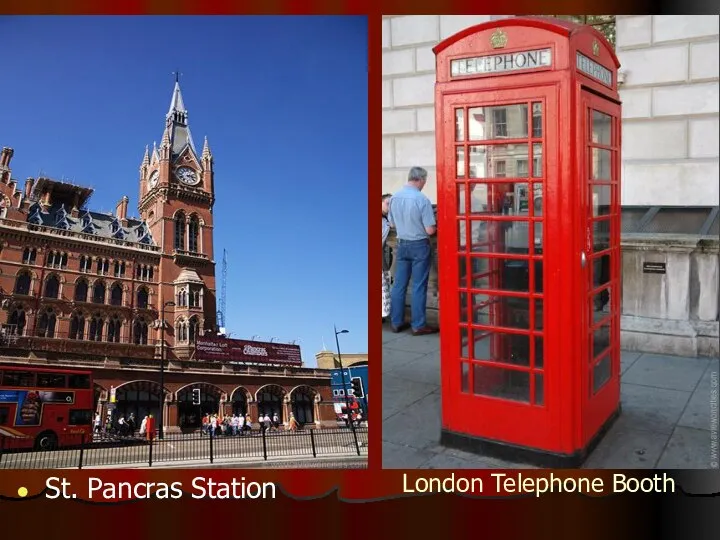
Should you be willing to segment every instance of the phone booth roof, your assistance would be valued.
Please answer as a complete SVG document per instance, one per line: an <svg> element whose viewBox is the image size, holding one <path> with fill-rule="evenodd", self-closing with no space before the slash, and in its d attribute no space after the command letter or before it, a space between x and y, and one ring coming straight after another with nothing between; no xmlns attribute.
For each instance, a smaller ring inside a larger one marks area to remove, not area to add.
<svg viewBox="0 0 720 540"><path fill-rule="evenodd" d="M549 17L532 16L502 19L469 27L447 38L433 48L437 61L437 79L439 83L464 80L509 73L516 74L546 71L559 71L568 69L611 92L617 92L617 73L620 63L612 47L602 33L591 26ZM529 52L540 52L550 49L550 60L546 63L526 68L516 65L508 69L507 65L493 64L492 60L509 55L519 55Z"/></svg>

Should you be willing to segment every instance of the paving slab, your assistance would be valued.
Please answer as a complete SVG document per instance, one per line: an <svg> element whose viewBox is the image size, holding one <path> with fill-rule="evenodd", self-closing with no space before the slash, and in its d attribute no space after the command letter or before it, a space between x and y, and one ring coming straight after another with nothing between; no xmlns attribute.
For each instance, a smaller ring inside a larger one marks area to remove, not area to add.
<svg viewBox="0 0 720 540"><path fill-rule="evenodd" d="M490 459L478 456L474 456L472 460L468 460L445 453L440 454L435 454L431 459L424 463L422 468L427 469L490 469L499 468Z"/></svg>
<svg viewBox="0 0 720 540"><path fill-rule="evenodd" d="M414 358L390 371L390 374L396 374L400 377L414 381L433 385L439 388L440 384L440 358L438 352Z"/></svg>
<svg viewBox="0 0 720 540"><path fill-rule="evenodd" d="M426 354L439 351L440 347L439 339L437 334L418 336L413 336L408 330L399 334L400 338L383 343L383 350L388 349L393 349Z"/></svg>
<svg viewBox="0 0 720 540"><path fill-rule="evenodd" d="M434 392L437 388L436 386L412 381L389 374L385 374L383 377L382 400L383 404L383 421L404 410L424 397Z"/></svg>
<svg viewBox="0 0 720 540"><path fill-rule="evenodd" d="M622 376L622 382L655 387L693 392L708 366L709 360L705 358L690 358L652 354L642 354Z"/></svg>
<svg viewBox="0 0 720 540"><path fill-rule="evenodd" d="M624 428L625 431L642 430L666 434L671 434L690 399L691 393L675 390L622 383L621 388L622 413L617 422L618 428Z"/></svg>
<svg viewBox="0 0 720 540"><path fill-rule="evenodd" d="M624 374L635 362L642 354L642 353L630 351L621 351L620 363L621 365L621 374Z"/></svg>
<svg viewBox="0 0 720 540"><path fill-rule="evenodd" d="M383 441L382 446L383 468L390 469L412 469L419 468L433 457L434 453L410 447L400 445L387 441Z"/></svg>
<svg viewBox="0 0 720 540"><path fill-rule="evenodd" d="M583 465L583 468L592 469L654 469L662 453L669 438L668 434L639 430L632 430L624 429L616 423L608 432Z"/></svg>
<svg viewBox="0 0 720 540"><path fill-rule="evenodd" d="M711 397L711 380L714 374L716 381L718 376L717 361L711 362L692 395L678 423L681 426L699 429L712 430L714 421L714 428L717 429L717 415L713 416L711 412L712 408Z"/></svg>
<svg viewBox="0 0 720 540"><path fill-rule="evenodd" d="M382 336L383 342L383 344L391 342L396 340L402 337L404 337L404 334L400 333L397 334L383 328Z"/></svg>
<svg viewBox="0 0 720 540"><path fill-rule="evenodd" d="M426 355L421 352L411 352L393 349L383 349L382 354L382 369L383 373L392 371L401 368L406 364L408 364Z"/></svg>
<svg viewBox="0 0 720 540"><path fill-rule="evenodd" d="M707 430L678 426L673 433L657 465L658 469L709 469L711 461L711 432Z"/></svg>
<svg viewBox="0 0 720 540"><path fill-rule="evenodd" d="M440 394L429 394L397 414L385 420L383 424L383 437L396 444L413 447L419 449L427 449L437 443L441 427L440 418Z"/></svg>

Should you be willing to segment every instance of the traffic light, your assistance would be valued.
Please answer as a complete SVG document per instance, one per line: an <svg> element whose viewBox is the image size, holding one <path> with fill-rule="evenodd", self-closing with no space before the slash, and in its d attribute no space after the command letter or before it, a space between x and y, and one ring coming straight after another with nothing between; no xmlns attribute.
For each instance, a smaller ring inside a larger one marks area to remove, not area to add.
<svg viewBox="0 0 720 540"><path fill-rule="evenodd" d="M362 380L360 377L354 377L351 379L351 383L353 394L356 398L364 398L364 390Z"/></svg>
<svg viewBox="0 0 720 540"><path fill-rule="evenodd" d="M201 395L200 397L201 392L199 388L195 388L194 390L193 388L193 405L200 405L201 403Z"/></svg>

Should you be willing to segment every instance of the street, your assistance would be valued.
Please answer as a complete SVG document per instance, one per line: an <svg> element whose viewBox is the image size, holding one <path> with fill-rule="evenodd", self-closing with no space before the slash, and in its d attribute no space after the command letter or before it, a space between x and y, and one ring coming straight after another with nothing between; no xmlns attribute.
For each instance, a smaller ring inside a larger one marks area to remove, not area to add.
<svg viewBox="0 0 720 540"><path fill-rule="evenodd" d="M165 440L156 440L151 444L140 439L119 440L111 445L104 443L92 443L81 449L5 453L0 456L0 469L43 469L76 468L82 464L82 468L112 465L162 463L206 460L209 464L211 455L213 459L239 459L256 458L258 462L277 457L326 456L357 456L359 447L361 455L367 455L368 441L368 429L356 429L358 447L350 429L321 429L296 432L269 432L264 439L261 435L228 437L220 436L212 438L195 434L166 436Z"/></svg>

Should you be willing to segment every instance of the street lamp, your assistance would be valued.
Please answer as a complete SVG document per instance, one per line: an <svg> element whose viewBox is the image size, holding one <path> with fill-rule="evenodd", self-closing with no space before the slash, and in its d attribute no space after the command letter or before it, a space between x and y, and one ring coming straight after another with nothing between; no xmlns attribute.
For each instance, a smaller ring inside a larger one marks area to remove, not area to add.
<svg viewBox="0 0 720 540"><path fill-rule="evenodd" d="M350 420L349 416L349 412L350 406L347 394L347 388L341 354L340 350L338 334L345 334L350 332L347 330L342 330L338 331L335 325L334 327L335 334L336 340L336 345L338 353L338 358L340 366L342 381L346 403L346 406L348 410L348 420Z"/></svg>
<svg viewBox="0 0 720 540"><path fill-rule="evenodd" d="M165 307L174 307L176 304L172 301L168 301L163 304L161 308L161 348L160 371L160 386L159 429L159 439L164 439L164 404L165 400L164 391L164 374L165 352Z"/></svg>

